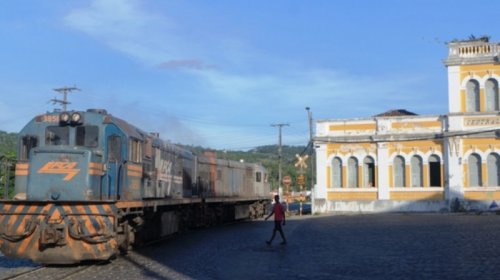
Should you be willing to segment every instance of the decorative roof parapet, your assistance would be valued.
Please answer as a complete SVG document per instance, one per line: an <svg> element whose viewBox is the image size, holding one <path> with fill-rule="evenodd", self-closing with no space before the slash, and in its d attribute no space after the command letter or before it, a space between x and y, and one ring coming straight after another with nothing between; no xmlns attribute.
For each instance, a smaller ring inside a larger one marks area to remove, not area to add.
<svg viewBox="0 0 500 280"><path fill-rule="evenodd" d="M446 66L463 65L490 63L497 64L500 60L500 43L490 43L488 37L482 37L477 39L475 38L459 41L455 40L448 43L449 51L448 57L443 61Z"/></svg>

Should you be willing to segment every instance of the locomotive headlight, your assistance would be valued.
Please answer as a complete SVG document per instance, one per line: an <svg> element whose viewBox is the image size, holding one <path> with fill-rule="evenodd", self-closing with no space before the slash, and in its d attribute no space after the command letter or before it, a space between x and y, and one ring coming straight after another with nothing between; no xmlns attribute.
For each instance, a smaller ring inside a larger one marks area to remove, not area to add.
<svg viewBox="0 0 500 280"><path fill-rule="evenodd" d="M70 120L70 116L68 112L64 112L60 114L59 118L60 122L66 123Z"/></svg>
<svg viewBox="0 0 500 280"><path fill-rule="evenodd" d="M80 113L73 113L71 116L71 121L75 123L76 123L80 122L82 118Z"/></svg>

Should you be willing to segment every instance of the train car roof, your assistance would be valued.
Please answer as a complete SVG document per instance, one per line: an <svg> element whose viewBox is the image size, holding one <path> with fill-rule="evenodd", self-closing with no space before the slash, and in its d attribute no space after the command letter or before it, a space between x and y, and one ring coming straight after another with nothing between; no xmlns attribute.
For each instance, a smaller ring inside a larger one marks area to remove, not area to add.
<svg viewBox="0 0 500 280"><path fill-rule="evenodd" d="M185 157L192 157L193 153L190 151L172 143L172 142L162 139L153 133L148 133L144 131L124 120L120 118L110 115L112 114L107 114L107 117L110 118L110 122L114 123L122 129L131 137L144 141L147 138L151 138L153 147L155 147L166 150L172 151L175 153L181 154Z"/></svg>
<svg viewBox="0 0 500 280"><path fill-rule="evenodd" d="M144 140L145 136L147 133L132 125L126 121L117 117L115 117L111 115L107 115L107 117L111 119L110 123L114 123L120 128L130 137L136 138L136 139L140 140Z"/></svg>

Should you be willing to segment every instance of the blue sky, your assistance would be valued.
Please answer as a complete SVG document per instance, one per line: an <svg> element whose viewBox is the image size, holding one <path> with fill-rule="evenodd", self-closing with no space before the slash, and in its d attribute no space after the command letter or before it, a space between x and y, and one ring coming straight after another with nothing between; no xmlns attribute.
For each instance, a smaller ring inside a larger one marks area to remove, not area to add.
<svg viewBox="0 0 500 280"><path fill-rule="evenodd" d="M447 55L446 42L456 39L465 39L472 35L490 35L492 41L500 41L499 12L490 1L432 0L410 1L389 0L317 1L149 1L127 0L77 1L18 0L0 1L0 130L17 133L34 115L54 109L49 99L62 97L52 88L75 85L82 90L69 95L71 109L103 108L147 131L160 132L161 137L175 142L229 150L242 150L278 143L278 130L270 124L289 123L283 130L283 145L305 145L309 138L306 106L310 107L315 120L344 118L367 117L392 109L405 109L422 115L447 113L447 74L442 61Z"/></svg>

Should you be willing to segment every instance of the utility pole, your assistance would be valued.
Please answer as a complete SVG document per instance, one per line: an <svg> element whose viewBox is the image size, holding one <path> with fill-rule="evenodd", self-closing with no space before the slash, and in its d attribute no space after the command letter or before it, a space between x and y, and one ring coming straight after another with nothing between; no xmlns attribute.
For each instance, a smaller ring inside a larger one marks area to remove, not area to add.
<svg viewBox="0 0 500 280"><path fill-rule="evenodd" d="M67 94L73 92L71 91L77 90L79 91L80 89L75 86L71 87L65 87L53 89L56 91L64 95L62 100L54 98L50 100L54 103L52 104L61 104L64 112L65 110L66 112L67 106L68 104L72 104L68 101L67 100Z"/></svg>
<svg viewBox="0 0 500 280"><path fill-rule="evenodd" d="M289 124L285 123L280 123L278 124L272 124L271 126L280 128L279 129L279 133L278 152L279 162L279 166L278 177L279 175L278 181L278 185L279 187L278 192L281 198L283 194L282 183L282 168L281 164L282 152L282 127L285 126L289 126Z"/></svg>
<svg viewBox="0 0 500 280"><path fill-rule="evenodd" d="M311 170L310 181L311 187L310 185L311 195L311 204L312 202L311 209L311 214L314 210L314 182L315 162L315 152L313 138L313 129L312 124L313 126L312 116L312 112L310 111L310 107L309 107L304 108L306 109L308 115L309 131L309 145L311 145Z"/></svg>

